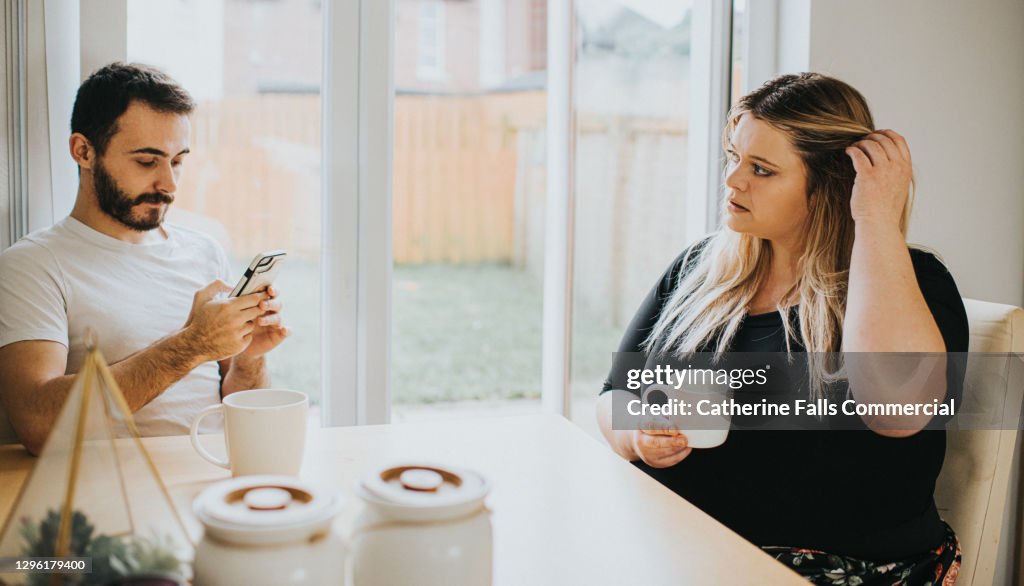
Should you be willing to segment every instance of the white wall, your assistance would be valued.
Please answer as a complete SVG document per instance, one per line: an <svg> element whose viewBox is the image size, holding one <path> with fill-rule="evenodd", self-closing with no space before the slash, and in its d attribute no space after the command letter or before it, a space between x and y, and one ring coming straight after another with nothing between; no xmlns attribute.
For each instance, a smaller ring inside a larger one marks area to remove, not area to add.
<svg viewBox="0 0 1024 586"><path fill-rule="evenodd" d="M878 127L893 128L907 137L914 157L918 188L909 240L937 249L949 264L963 296L1018 305L1024 304L1024 164L1024 3L1020 0L984 0L967 3L959 0L857 0L814 0L810 5L809 69L838 76L860 90L869 99Z"/></svg>
<svg viewBox="0 0 1024 586"><path fill-rule="evenodd" d="M777 61L779 69L778 73L795 73L809 70L810 50L810 12L811 0L779 0L777 20ZM751 21L750 30L752 44L756 35L764 37L765 31L755 21ZM755 15L751 10L751 19ZM754 88L753 83L748 86Z"/></svg>

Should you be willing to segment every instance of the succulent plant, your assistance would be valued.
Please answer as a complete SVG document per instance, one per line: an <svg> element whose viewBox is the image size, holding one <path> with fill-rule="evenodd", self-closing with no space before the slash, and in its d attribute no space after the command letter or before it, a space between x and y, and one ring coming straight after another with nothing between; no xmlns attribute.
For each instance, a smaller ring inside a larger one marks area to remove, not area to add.
<svg viewBox="0 0 1024 586"><path fill-rule="evenodd" d="M61 515L59 511L50 509L43 520L36 525L28 518L23 518L20 530L21 535L26 544L22 551L24 555L34 557L51 557L55 555L55 546L59 529ZM89 544L94 528L88 521L84 514L79 511L74 511L72 515L72 524L69 554L76 556L84 555L85 548Z"/></svg>
<svg viewBox="0 0 1024 586"><path fill-rule="evenodd" d="M144 574L182 574L182 563L175 553L174 543L168 538L159 538L149 539L142 537L133 537L128 545L124 557L111 558L114 566L126 576Z"/></svg>
<svg viewBox="0 0 1024 586"><path fill-rule="evenodd" d="M173 541L169 537L149 539L138 536L120 537L103 535L93 536L94 527L82 512L75 510L72 515L71 539L68 555L92 558L92 572L83 574L63 574L64 584L78 586L97 586L141 584L178 584L183 572L183 562L177 557ZM61 512L51 509L42 521L34 523L26 517L21 520L20 533L24 542L22 554L31 557L54 557ZM46 574L29 574L28 581L29 586L48 586L51 582L51 576Z"/></svg>

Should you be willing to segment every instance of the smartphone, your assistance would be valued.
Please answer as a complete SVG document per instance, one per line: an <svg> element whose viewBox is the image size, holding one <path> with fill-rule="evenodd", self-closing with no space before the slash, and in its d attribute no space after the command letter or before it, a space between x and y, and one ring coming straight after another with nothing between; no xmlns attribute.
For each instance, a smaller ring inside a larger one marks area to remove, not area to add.
<svg viewBox="0 0 1024 586"><path fill-rule="evenodd" d="M229 297L237 297L266 290L274 281L286 255L285 250L274 250L257 254L232 292Z"/></svg>

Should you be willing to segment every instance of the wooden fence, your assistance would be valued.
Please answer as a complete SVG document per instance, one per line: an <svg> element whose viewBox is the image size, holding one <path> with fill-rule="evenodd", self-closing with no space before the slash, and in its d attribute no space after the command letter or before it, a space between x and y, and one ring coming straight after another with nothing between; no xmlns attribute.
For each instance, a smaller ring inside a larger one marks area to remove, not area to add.
<svg viewBox="0 0 1024 586"><path fill-rule="evenodd" d="M509 262L513 257L517 172L517 133L524 128L543 126L545 106L544 93L526 93L464 97L430 96L397 96L395 103L393 183L393 246L396 263L452 262ZM316 258L321 248L320 103L318 95L270 96L227 99L201 105L194 118L193 153L177 198L178 220L225 234L233 253L243 257L263 249L284 247L296 255Z"/></svg>
<svg viewBox="0 0 1024 586"><path fill-rule="evenodd" d="M393 252L397 263L509 263L539 278L543 275L546 190L544 96L543 92L476 96L397 96L394 109L393 194ZM658 273L691 237L685 233L688 134L685 121L585 113L576 123L575 276L577 297L610 323L622 324ZM320 107L318 96L262 96L202 105L195 117L192 155L176 207L207 231L222 233L235 257L246 258L260 250L282 248L299 257L318 260L321 246Z"/></svg>
<svg viewBox="0 0 1024 586"><path fill-rule="evenodd" d="M234 98L199 105L193 121L192 154L185 167L185 176L178 190L176 208L188 212L185 223L199 224L200 228L213 232L220 226L234 256L249 257L261 250L284 248L301 257L317 258L320 250L321 216L320 141L320 101L317 95L270 95L256 97Z"/></svg>
<svg viewBox="0 0 1024 586"><path fill-rule="evenodd" d="M447 262L452 263L489 262L510 262L513 257L517 179L517 135L522 129L542 125L544 121L545 101L543 92L518 94L463 97L431 96L399 96L396 100L394 114L395 131L393 169L393 244L395 261L401 263Z"/></svg>

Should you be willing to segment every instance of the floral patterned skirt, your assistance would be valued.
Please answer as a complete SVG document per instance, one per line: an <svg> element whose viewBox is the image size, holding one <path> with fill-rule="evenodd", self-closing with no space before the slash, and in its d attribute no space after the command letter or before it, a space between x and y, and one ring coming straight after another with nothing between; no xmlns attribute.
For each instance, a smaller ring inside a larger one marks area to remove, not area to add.
<svg viewBox="0 0 1024 586"><path fill-rule="evenodd" d="M890 563L877 563L819 551L778 546L767 546L762 549L816 585L839 586L949 586L953 585L961 565L961 551L958 539L950 526L944 523L947 537L938 547L926 553Z"/></svg>

